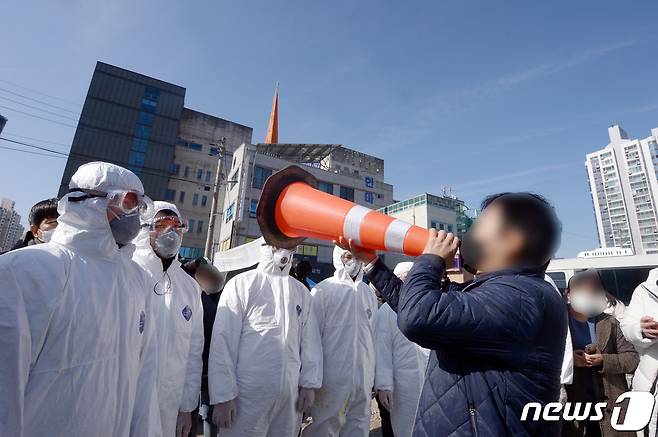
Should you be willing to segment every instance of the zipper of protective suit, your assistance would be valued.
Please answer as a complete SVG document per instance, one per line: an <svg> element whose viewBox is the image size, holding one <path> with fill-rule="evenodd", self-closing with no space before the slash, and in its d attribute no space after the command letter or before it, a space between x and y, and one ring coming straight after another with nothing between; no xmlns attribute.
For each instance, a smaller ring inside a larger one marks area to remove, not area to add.
<svg viewBox="0 0 658 437"><path fill-rule="evenodd" d="M281 280L281 287L277 287L280 291L278 298L279 302L278 303L279 311L280 311L283 323L281 323L281 332L282 350L281 363L283 371L281 373L281 378L279 390L279 393L283 393L282 392L284 385L286 374L285 370L286 366L286 355L287 351L286 346L286 324L288 321L286 316L285 305L285 291L284 289L285 285L283 280Z"/></svg>

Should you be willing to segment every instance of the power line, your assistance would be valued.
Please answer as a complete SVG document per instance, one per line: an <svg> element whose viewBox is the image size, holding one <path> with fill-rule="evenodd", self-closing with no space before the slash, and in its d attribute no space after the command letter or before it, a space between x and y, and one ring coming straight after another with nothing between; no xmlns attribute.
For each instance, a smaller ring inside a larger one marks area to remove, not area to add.
<svg viewBox="0 0 658 437"><path fill-rule="evenodd" d="M9 142L56 154L57 155L51 155L43 154L43 156L58 158L67 158L65 157L88 159L98 160L100 157L78 153L66 153L40 146L6 138L0 136L0 140ZM159 169L148 167L139 167L139 170L145 174L165 178L169 180L176 180L195 185L199 187L214 187L213 183L206 184L187 179L177 177L168 172ZM113 163L128 167L134 167L134 164L129 163L116 160L112 160ZM28 153L31 151L15 149L9 149ZM37 152L30 152L33 153L39 153Z"/></svg>
<svg viewBox="0 0 658 437"><path fill-rule="evenodd" d="M66 157L62 156L60 156L44 153L37 152L10 147L0 145L0 149L10 150L25 153L49 157L66 159Z"/></svg>
<svg viewBox="0 0 658 437"><path fill-rule="evenodd" d="M51 104L47 102L17 93L13 91L0 87L0 91L14 95L22 98L48 106L55 109L59 109L63 111L71 113L79 116L80 112L70 110L66 108L56 105Z"/></svg>
<svg viewBox="0 0 658 437"><path fill-rule="evenodd" d="M131 139L135 136L130 133L126 133L95 126L85 125L84 119L78 120L78 126L71 125L58 120L56 120L16 109L8 106L0 105L0 108L4 108L25 115L67 127L79 130L93 131L97 135L101 134L112 135L120 135ZM150 137L151 138L145 139L151 143L162 145L168 147L174 147L174 144Z"/></svg>
<svg viewBox="0 0 658 437"><path fill-rule="evenodd" d="M61 146L70 147L70 143L62 143L56 142L49 140L42 139L26 136L16 134L12 132L4 131L3 130L3 134L8 135L15 137L20 138L36 141L47 144L57 145Z"/></svg>
<svg viewBox="0 0 658 437"><path fill-rule="evenodd" d="M74 128L76 128L76 126L71 125L44 117L38 115L32 114L13 108L2 105L0 105L0 108L2 108L10 110L21 114L40 119L45 121L49 121L63 126Z"/></svg>
<svg viewBox="0 0 658 437"><path fill-rule="evenodd" d="M63 115L61 115L55 112L40 108L36 106L21 102L22 101L15 100L7 97L1 96L0 95L0 99L1 99L14 103L33 109L44 112L48 114L53 115L60 117L77 122L79 120Z"/></svg>
<svg viewBox="0 0 658 437"><path fill-rule="evenodd" d="M33 93L46 97L64 102L71 104L78 105L78 103L71 100L66 99L56 96L51 95L26 87L4 79L0 79L0 82L2 82Z"/></svg>

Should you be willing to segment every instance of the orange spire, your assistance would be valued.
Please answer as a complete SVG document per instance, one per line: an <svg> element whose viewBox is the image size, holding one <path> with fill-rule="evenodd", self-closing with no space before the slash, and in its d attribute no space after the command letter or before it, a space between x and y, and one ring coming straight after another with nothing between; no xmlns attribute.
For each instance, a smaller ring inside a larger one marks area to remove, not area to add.
<svg viewBox="0 0 658 437"><path fill-rule="evenodd" d="M278 102L279 84L277 81L273 102L273 104L269 120L267 134L265 140L265 144L278 144Z"/></svg>

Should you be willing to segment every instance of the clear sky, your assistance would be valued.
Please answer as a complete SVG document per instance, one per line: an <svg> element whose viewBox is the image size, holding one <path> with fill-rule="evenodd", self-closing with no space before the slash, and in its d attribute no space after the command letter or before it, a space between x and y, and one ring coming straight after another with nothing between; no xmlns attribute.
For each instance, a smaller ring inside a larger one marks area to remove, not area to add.
<svg viewBox="0 0 658 437"><path fill-rule="evenodd" d="M339 143L386 159L386 180L394 185L396 200L424 192L439 193L445 184L474 208L486 194L506 190L530 190L544 195L554 203L565 227L559 255L570 256L598 245L592 207L584 167L584 155L607 144L607 126L616 121L634 137L646 137L658 123L658 31L654 23L658 10L656 1L619 2L605 1L383 1L379 0L289 1L247 0L226 1L106 0L43 1L7 0L0 8L0 113L10 119L3 135L68 152L76 123L97 59L187 87L186 106L253 127L256 143L264 138L275 82L280 80L280 142ZM66 160L0 149L0 196L13 199L24 218L34 202L56 194ZM60 121L60 125L22 114L6 107ZM26 100L14 92L55 106Z"/></svg>

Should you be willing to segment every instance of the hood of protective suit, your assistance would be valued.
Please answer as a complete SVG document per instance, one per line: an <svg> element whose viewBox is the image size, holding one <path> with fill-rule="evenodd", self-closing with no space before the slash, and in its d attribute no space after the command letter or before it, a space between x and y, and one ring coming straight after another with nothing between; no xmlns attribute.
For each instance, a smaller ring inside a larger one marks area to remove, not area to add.
<svg viewBox="0 0 658 437"><path fill-rule="evenodd" d="M175 204L169 202L163 201L153 201L153 208L146 211L142 218L142 223L152 224L155 217L160 211L165 210L169 210L173 212L178 218L182 223L183 217Z"/></svg>
<svg viewBox="0 0 658 437"><path fill-rule="evenodd" d="M334 277L342 281L350 283L358 282L362 281L363 277L363 265L354 281L347 273L341 257L343 253L350 252L337 246L335 246L333 254L333 264L335 268Z"/></svg>
<svg viewBox="0 0 658 437"><path fill-rule="evenodd" d="M402 275L406 274L410 271L413 266L414 262L401 262L396 265L396 266L393 271L394 275L398 277Z"/></svg>
<svg viewBox="0 0 658 437"><path fill-rule="evenodd" d="M150 242L150 226L142 226L138 235L133 241L134 246L136 247L135 256L149 260L150 262L161 266L161 262L160 259L154 251ZM175 204L163 201L153 201L153 210L147 211L142 220L144 225L151 225L157 213L163 210L170 210L175 213L178 218L182 221L182 216Z"/></svg>
<svg viewBox="0 0 658 437"><path fill-rule="evenodd" d="M277 276L288 276L292 265L293 252L290 252L289 260L286 266L282 269L275 265L273 251L273 247L268 245L263 245L260 249L261 256L257 268L260 271Z"/></svg>
<svg viewBox="0 0 658 437"><path fill-rule="evenodd" d="M112 234L107 215L108 198L93 198L71 203L69 197L76 197L76 192L62 196L58 204L58 224L51 241L71 248L82 253L89 253L108 257L120 250ZM143 194L143 186L137 175L122 167L104 162L92 162L79 167L73 176L69 184L70 189L78 188L102 191L119 190L133 191ZM131 252L134 248L127 244L121 251Z"/></svg>

